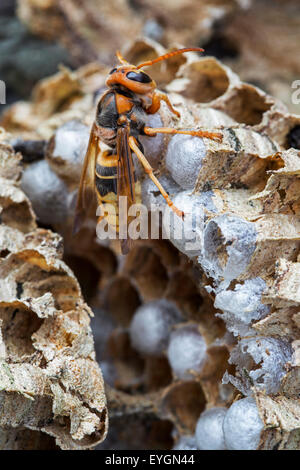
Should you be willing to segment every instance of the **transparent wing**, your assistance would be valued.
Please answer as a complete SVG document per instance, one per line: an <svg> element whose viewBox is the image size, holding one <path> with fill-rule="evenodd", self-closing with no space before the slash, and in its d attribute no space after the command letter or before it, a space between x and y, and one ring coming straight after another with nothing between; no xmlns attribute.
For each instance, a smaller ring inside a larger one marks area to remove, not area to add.
<svg viewBox="0 0 300 470"><path fill-rule="evenodd" d="M119 128L117 134L117 153L118 157L117 182L117 196L119 201L120 196L125 196L127 199L127 206L128 208L135 203L135 186L134 167L132 159L131 150L129 146L129 132L128 128ZM122 253L127 254L130 249L133 241L127 237L126 239L120 239L121 245ZM127 225L130 221L127 217ZM123 223L120 219L118 223Z"/></svg>
<svg viewBox="0 0 300 470"><path fill-rule="evenodd" d="M100 152L99 143L99 138L96 132L96 125L93 123L87 150L84 161L80 182L73 225L73 234L76 234L80 229L91 208L94 204L96 199L95 194L95 169L98 153Z"/></svg>

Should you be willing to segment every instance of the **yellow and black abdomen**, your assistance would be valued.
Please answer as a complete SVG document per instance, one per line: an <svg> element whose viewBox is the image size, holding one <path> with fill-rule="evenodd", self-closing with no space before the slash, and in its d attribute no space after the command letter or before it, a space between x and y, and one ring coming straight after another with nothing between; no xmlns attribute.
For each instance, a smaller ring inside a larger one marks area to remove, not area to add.
<svg viewBox="0 0 300 470"><path fill-rule="evenodd" d="M97 192L100 198L105 201L111 200L110 193L117 194L117 171L118 159L117 155L113 155L109 152L103 152L100 154L96 163L96 186Z"/></svg>
<svg viewBox="0 0 300 470"><path fill-rule="evenodd" d="M100 152L96 163L95 182L98 204L103 206L104 217L110 225L116 227L116 231L118 232L118 215L117 192L117 173L118 159L117 155L112 155L110 151ZM110 209L106 204L113 206L114 210Z"/></svg>
<svg viewBox="0 0 300 470"><path fill-rule="evenodd" d="M95 177L95 182L98 205L101 205L103 210L103 215L99 217L99 221L105 218L107 222L110 226L115 228L117 234L119 231L119 209L117 193L118 195L118 177L117 173L118 169L118 156L112 154L109 150L100 153L97 159ZM135 189L136 203L141 203L141 188L140 181L135 180Z"/></svg>

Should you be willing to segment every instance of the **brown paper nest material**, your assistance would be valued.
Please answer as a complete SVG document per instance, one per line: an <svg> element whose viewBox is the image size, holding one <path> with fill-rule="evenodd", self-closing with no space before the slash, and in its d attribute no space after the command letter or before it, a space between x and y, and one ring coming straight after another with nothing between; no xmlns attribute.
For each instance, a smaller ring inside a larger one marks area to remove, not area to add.
<svg viewBox="0 0 300 470"><path fill-rule="evenodd" d="M163 125L175 125L181 128L201 127L220 130L224 137L222 143L205 140L206 154L200 168L195 168L195 185L189 192L198 195L208 190L219 216L227 215L241 219L256 231L255 245L243 270L234 277L228 287L232 291L236 284L259 277L267 284L262 300L269 308L269 313L251 326L259 336L286 339L293 349L293 359L287 366L278 394L268 395L253 387L259 411L265 425L260 448L299 448L299 257L300 237L299 214L299 179L300 157L298 149L289 148L288 132L300 124L300 117L288 112L284 105L256 87L242 82L228 67L211 57L199 58L193 54L176 65L176 76L171 79L168 67L156 70L157 77L168 82L167 88L170 98L183 115L178 123L162 105L160 116ZM100 294L94 304L112 315L116 325L107 341L108 353L117 377L113 387L108 387L108 404L113 417L125 418L129 415L154 416L172 422L179 434L191 433L202 410L217 405L228 406L238 397L235 388L220 384L226 369L234 375L234 366L228 364L229 354L239 339L226 334L223 322L215 316L213 285L201 256L190 260L167 241L140 241L122 262L115 244L101 246L95 239L93 222L76 241L70 238L71 215L66 227L56 227L64 236L67 255L76 254L89 261L102 274L99 282ZM35 227L30 203L12 180L13 170L5 163L1 167L5 173L3 214L6 218L2 236L5 255L1 268L7 279L2 288L5 314L4 323L17 307L35 317L36 327L31 329L29 338L15 346L12 339L10 343L17 365L8 372L17 384L18 368L23 366L19 351L31 357L37 355L38 366L32 359L26 366L26 382L20 382L22 400L29 400L27 394L37 395L41 386L48 383L51 408L59 422L67 418L69 428L63 432L56 422L41 427L27 426L55 436L58 444L65 447L77 447L72 438L86 442L84 446L92 445L105 434L104 399L101 378L94 362L92 342L82 338L88 330L88 307L83 304L78 284L58 255L61 237ZM103 86L108 68L94 63L83 67L74 72L63 69L55 76L43 81L35 88L31 102L16 103L3 115L2 124L11 135L34 139L52 139L57 128L75 119L90 127L94 116L93 93ZM176 303L183 313L185 321L196 323L207 342L209 359L206 368L191 381L183 382L173 377L165 357L156 360L139 356L130 345L127 328L137 306L147 301L166 297ZM142 39L124 49L130 61L141 60L153 52L153 43ZM47 154L47 160L53 170L65 181L70 192L78 185L78 172L70 179L70 166L64 175L63 165L58 171L51 150ZM165 159L169 138L164 138L159 146L157 172L160 177L168 176ZM228 257L227 246L222 246L215 255L221 267L227 264ZM78 376L85 377L88 364L95 372L94 378L81 381ZM216 213L207 207L206 224L214 220ZM129 301L121 308L115 300L126 295ZM22 286L21 300L15 297L20 282ZM99 396L90 393L92 385L99 388ZM93 442L87 442L94 431L99 433ZM23 217L14 216L21 204ZM3 158L11 151L5 142ZM69 403L75 404L76 414L71 413ZM86 387L78 393L73 390L77 387ZM5 386L14 388L8 378Z"/></svg>
<svg viewBox="0 0 300 470"><path fill-rule="evenodd" d="M16 180L20 174L20 155L14 153L9 146L1 144L1 185L0 204L1 208L0 243L0 321L1 325L0 348L0 393L1 409L0 420L2 449L46 448L81 449L93 447L105 437L107 426L107 414L102 375L96 362L90 326L90 309L83 301L79 285L73 273L62 260L63 248L62 238L51 231L37 228L30 202L20 189Z"/></svg>

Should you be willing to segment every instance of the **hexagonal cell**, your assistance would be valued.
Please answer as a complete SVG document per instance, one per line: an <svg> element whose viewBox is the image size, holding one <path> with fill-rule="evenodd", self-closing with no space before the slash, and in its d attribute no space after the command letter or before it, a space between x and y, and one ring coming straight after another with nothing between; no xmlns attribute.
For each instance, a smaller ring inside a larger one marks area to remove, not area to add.
<svg viewBox="0 0 300 470"><path fill-rule="evenodd" d="M79 286L75 278L72 277L62 270L60 271L52 267L52 270L41 255L37 251L26 250L19 254L15 253L10 255L2 261L1 265L0 280L5 279L11 271L13 265L14 276L10 281L11 288L16 292L5 293L5 296L18 295L24 298L40 297L47 293L52 293L55 298L57 308L65 311L70 310L76 307L79 291Z"/></svg>
<svg viewBox="0 0 300 470"><path fill-rule="evenodd" d="M36 351L33 346L32 341L32 335L39 329L43 322L43 320L39 318L30 309L10 307L1 307L0 314L2 336L5 347L6 354L17 360L23 356L27 356L35 353Z"/></svg>
<svg viewBox="0 0 300 470"><path fill-rule="evenodd" d="M68 266L72 269L81 287L83 296L87 302L96 292L100 276L99 272L92 263L85 259L81 257L72 255L74 256L66 256L64 260Z"/></svg>
<svg viewBox="0 0 300 470"><path fill-rule="evenodd" d="M166 294L167 298L176 302L181 311L186 314L188 318L194 318L196 317L200 307L203 303L203 299L200 293L197 285L191 277L182 271L178 270L171 275Z"/></svg>
<svg viewBox="0 0 300 470"><path fill-rule="evenodd" d="M111 364L113 368L113 386L121 390L131 393L139 391L143 387L144 377L143 378L144 370L144 359L131 347L129 335L126 331L119 329L115 329L107 340L107 348L104 354L104 360Z"/></svg>
<svg viewBox="0 0 300 470"><path fill-rule="evenodd" d="M70 256L78 256L88 260L103 276L105 278L112 276L116 272L118 263L116 254L108 247L99 244L95 236L95 230L91 227L83 227L77 235L72 237L70 226L66 226L62 234L65 242L65 257Z"/></svg>
<svg viewBox="0 0 300 470"><path fill-rule="evenodd" d="M66 311L70 310L76 307L78 292L78 286L75 280L71 278L66 274L62 273L53 273L50 277L48 273L43 273L42 270L39 276L37 276L41 279L34 283L27 284L27 282L24 283L24 294L26 290L34 297L38 297L43 295L48 292L52 293L56 300L57 308Z"/></svg>
<svg viewBox="0 0 300 470"><path fill-rule="evenodd" d="M144 300L151 300L162 296L167 286L168 276L166 269L163 265L159 256L150 247L141 245L133 248L129 253L126 258L123 272L131 278L138 287L140 293Z"/></svg>
<svg viewBox="0 0 300 470"><path fill-rule="evenodd" d="M204 394L200 384L194 381L182 382L175 383L166 389L161 407L162 414L172 420L180 431L184 433L189 432L194 432L196 423L201 413L204 409L206 403Z"/></svg>
<svg viewBox="0 0 300 470"><path fill-rule="evenodd" d="M203 254L199 257L199 261L208 274L217 281L224 280L228 283L243 273L246 269L256 248L256 237L257 237L255 225L240 217L229 214L224 214L211 219L208 223L204 231Z"/></svg>
<svg viewBox="0 0 300 470"><path fill-rule="evenodd" d="M104 297L104 305L108 312L112 315L113 319L123 326L128 326L131 320L134 313L141 303L139 295L135 288L127 278L123 277L116 277L107 287Z"/></svg>
<svg viewBox="0 0 300 470"><path fill-rule="evenodd" d="M5 224L10 227L20 230L22 232L26 233L30 228L33 229L35 224L33 220L33 215L32 210L27 200L20 202L14 202L0 197L0 204L3 208L1 215L1 222Z"/></svg>
<svg viewBox="0 0 300 470"><path fill-rule="evenodd" d="M145 385L148 392L152 392L163 388L169 385L172 381L172 373L168 361L166 357L149 357L146 359L145 370Z"/></svg>
<svg viewBox="0 0 300 470"><path fill-rule="evenodd" d="M179 87L184 88L178 90L185 97L201 103L208 103L223 95L230 85L230 79L225 68L216 60L210 57L206 57L197 61L194 61L183 67L179 72L179 78L172 82L168 88L171 91L177 81ZM181 86L180 80L184 80Z"/></svg>
<svg viewBox="0 0 300 470"><path fill-rule="evenodd" d="M150 39L141 38L128 46L123 52L124 56L128 62L137 65L142 62L153 59L165 52L164 48L161 45Z"/></svg>
<svg viewBox="0 0 300 470"><path fill-rule="evenodd" d="M252 85L246 84L241 84L233 89L226 98L220 109L224 110L226 113L238 122L250 125L258 125L262 120L264 113L270 109L274 102L270 97Z"/></svg>

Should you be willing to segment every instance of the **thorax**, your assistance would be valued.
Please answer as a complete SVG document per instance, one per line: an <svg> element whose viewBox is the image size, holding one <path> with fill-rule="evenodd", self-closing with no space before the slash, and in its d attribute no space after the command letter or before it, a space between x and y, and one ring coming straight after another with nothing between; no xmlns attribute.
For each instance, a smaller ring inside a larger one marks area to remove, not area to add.
<svg viewBox="0 0 300 470"><path fill-rule="evenodd" d="M142 131L145 124L146 112L144 111L142 102L139 96L129 91L118 88L111 89L104 93L98 104L96 114L96 123L98 128L99 138L108 145L114 146L118 127L118 121L120 116L125 115L128 119L130 130L130 134L137 137Z"/></svg>

